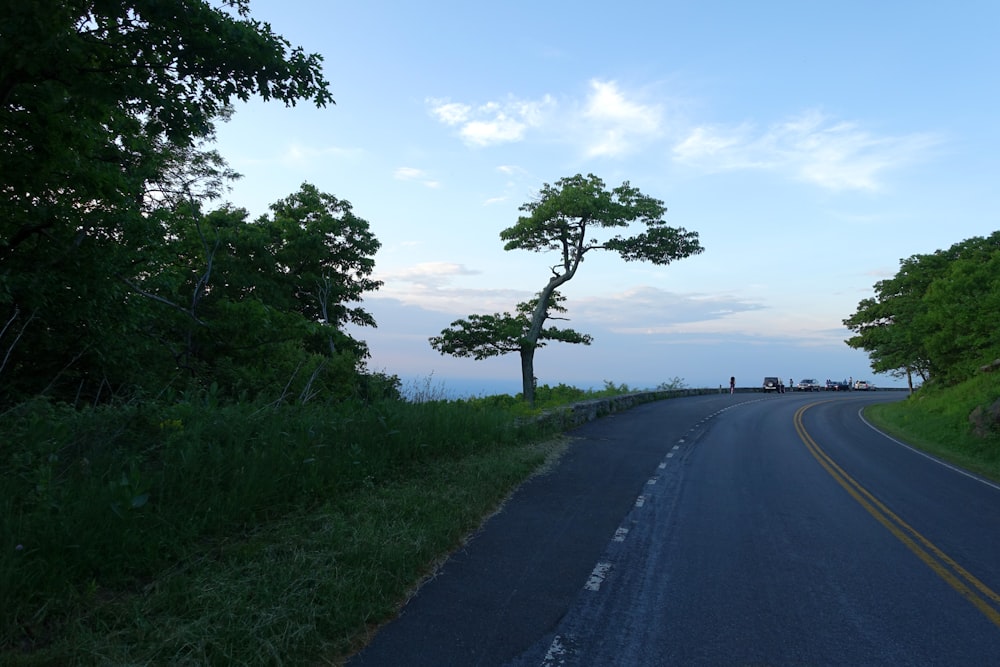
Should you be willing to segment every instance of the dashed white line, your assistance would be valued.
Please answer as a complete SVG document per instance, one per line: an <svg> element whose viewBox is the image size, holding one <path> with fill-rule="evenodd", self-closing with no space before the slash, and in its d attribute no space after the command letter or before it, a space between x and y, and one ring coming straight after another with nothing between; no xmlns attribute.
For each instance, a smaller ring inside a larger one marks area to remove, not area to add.
<svg viewBox="0 0 1000 667"><path fill-rule="evenodd" d="M563 664L567 651L563 645L561 637L557 635L550 646L543 660L542 665L546 667Z"/></svg>
<svg viewBox="0 0 1000 667"><path fill-rule="evenodd" d="M599 590L608 573L612 569L612 564L607 562L599 562L595 567L590 577L585 585L585 590L595 591Z"/></svg>

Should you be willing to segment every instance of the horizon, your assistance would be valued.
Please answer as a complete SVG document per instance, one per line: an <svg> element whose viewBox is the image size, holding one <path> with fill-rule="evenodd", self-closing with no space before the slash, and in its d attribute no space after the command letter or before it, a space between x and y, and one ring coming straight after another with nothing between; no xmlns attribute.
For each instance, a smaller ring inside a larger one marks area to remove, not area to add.
<svg viewBox="0 0 1000 667"><path fill-rule="evenodd" d="M933 252L998 229L1000 136L996 115L1000 93L990 64L1000 61L1000 43L992 32L1000 20L1000 3L971 3L959 10L919 3L902 13L898 7L850 0L829 7L787 2L653 5L626 0L611 11L606 4L541 5L516 0L499 7L452 3L253 1L250 13L306 52L320 52L336 105L322 109L239 102L231 120L218 126L216 149L242 177L226 198L256 217L307 182L351 204L381 243L374 277L385 284L362 301L379 328L350 331L371 346L370 368L404 377L520 381L517 359L502 358L500 364L442 357L426 343L457 318L511 310L545 286L552 255L505 250L499 237L546 182L593 172L611 189L626 181L667 205L666 224L698 233L705 253L661 267L590 254L576 277L562 288L570 327L595 337L591 347L552 344L535 355L539 383L654 385L678 376L691 385L761 377L867 378L882 386L905 386L905 380L872 374L866 353L846 347L844 322L908 256Z"/></svg>

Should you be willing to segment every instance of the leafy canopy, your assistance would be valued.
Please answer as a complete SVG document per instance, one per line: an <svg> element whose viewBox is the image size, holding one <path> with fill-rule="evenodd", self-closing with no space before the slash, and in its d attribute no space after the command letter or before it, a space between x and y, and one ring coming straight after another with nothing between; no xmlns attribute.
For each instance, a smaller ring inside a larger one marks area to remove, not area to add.
<svg viewBox="0 0 1000 667"><path fill-rule="evenodd" d="M644 194L627 182L609 191L600 177L576 175L543 186L537 197L519 207L524 213L515 224L499 233L505 250L523 250L558 253L559 259L550 269L551 276L532 304L519 304L518 315L473 316L456 322L439 337L431 338L431 344L443 353L480 359L504 352L520 351L523 393L528 404L534 404L534 352L544 339L590 343L590 338L570 331L564 340L543 326L550 313L557 288L571 280L587 253L601 250L615 252L626 261L648 261L661 266L703 251L696 233L668 226L663 218L666 212L663 202ZM614 231L627 229L637 222L644 228L630 235Z"/></svg>
<svg viewBox="0 0 1000 667"><path fill-rule="evenodd" d="M578 174L543 186L536 198L520 207L527 215L521 216L515 225L501 232L505 250L555 251L561 254L561 270L571 274L586 253L596 250L607 250L618 253L625 261L647 261L663 266L677 259L702 252L697 233L667 226L664 216L667 210L662 201L645 195L627 182L611 190L607 190L603 181L592 174L585 177ZM645 226L645 231L629 236L618 234L605 239L595 236L598 230L627 228L638 222Z"/></svg>
<svg viewBox="0 0 1000 667"><path fill-rule="evenodd" d="M228 207L206 213L206 203L222 194L226 181L236 176L210 147L216 123L227 119L232 102L257 97L293 105L305 99L321 107L333 103L318 55L305 53L249 14L249 0L38 0L6 3L0 21L0 225L0 403L43 392L73 402L102 400L111 394L142 390L156 392L180 379L233 392L262 391L271 383L292 384L308 377L307 385L348 386L347 378L363 364L364 345L341 332L343 323L374 325L373 318L355 303L380 284L371 277L377 241L347 203L308 185L274 206L270 215L249 223L244 210Z"/></svg>
<svg viewBox="0 0 1000 667"><path fill-rule="evenodd" d="M527 347L544 347L547 341L554 341L589 345L592 340L591 336L568 329L553 327L543 328L534 344L527 338L531 327L531 317L537 305L538 298L527 302L519 303L515 314L505 313L495 313L491 315L471 315L467 318L454 321L441 335L430 339L431 346L442 354L447 354L458 357L469 357L480 360L522 350ZM567 310L561 305L566 298L553 291L546 316L551 320L553 312L563 313Z"/></svg>
<svg viewBox="0 0 1000 667"><path fill-rule="evenodd" d="M974 237L930 254L915 255L901 261L897 275L875 284L875 296L861 301L856 312L843 322L855 335L846 341L849 346L868 352L873 370L900 376L910 372L918 374L925 381L933 380L948 384L964 380L974 374L978 366L1000 356L1000 236L1000 231L988 237Z"/></svg>

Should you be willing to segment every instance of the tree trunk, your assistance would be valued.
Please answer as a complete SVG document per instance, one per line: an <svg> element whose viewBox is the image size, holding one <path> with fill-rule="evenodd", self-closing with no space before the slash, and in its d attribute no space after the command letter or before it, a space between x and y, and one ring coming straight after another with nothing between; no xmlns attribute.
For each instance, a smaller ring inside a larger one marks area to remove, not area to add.
<svg viewBox="0 0 1000 667"><path fill-rule="evenodd" d="M523 397L530 407L534 407L535 393L535 381L533 369L533 358L535 349L534 345L521 346L520 352L522 376L522 389Z"/></svg>

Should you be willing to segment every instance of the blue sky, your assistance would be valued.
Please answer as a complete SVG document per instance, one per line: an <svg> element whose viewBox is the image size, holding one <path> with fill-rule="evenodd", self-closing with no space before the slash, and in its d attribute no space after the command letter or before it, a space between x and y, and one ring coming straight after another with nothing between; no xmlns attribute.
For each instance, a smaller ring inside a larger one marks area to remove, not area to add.
<svg viewBox="0 0 1000 667"><path fill-rule="evenodd" d="M515 355L483 362L439 356L426 341L461 316L510 310L545 286L553 256L503 249L499 236L542 185L579 173L595 173L611 188L626 181L666 203L668 224L698 232L706 252L665 267L590 256L563 291L571 327L595 337L591 346L552 345L537 351L536 370L540 383L599 387L606 381L643 388L680 378L689 386L717 386L735 374L739 385L757 386L766 374L796 379L867 378L882 386L901 386L901 381L872 375L866 354L846 347L843 323L878 280L895 275L901 259L998 230L1000 155L1000 2L629 2L430 2L254 0L251 13L296 45L321 54L336 104L325 109L250 101L219 132L218 150L243 177L227 198L256 215L306 182L349 202L383 244L375 263L384 288L364 301L380 326L351 332L371 346L370 368L397 374L408 383L471 394L519 391L519 365Z"/></svg>

